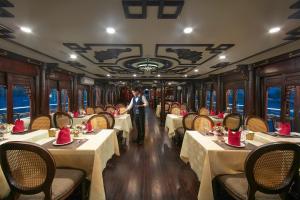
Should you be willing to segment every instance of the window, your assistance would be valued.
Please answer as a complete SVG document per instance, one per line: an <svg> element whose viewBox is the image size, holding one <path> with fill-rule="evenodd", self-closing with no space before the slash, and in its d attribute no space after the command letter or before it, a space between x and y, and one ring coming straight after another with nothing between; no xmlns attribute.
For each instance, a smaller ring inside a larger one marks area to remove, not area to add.
<svg viewBox="0 0 300 200"><path fill-rule="evenodd" d="M281 87L269 87L268 89L267 87L267 92L266 97L267 95L266 105L267 103L266 108L267 109L266 113L268 117L280 117L281 105Z"/></svg>
<svg viewBox="0 0 300 200"><path fill-rule="evenodd" d="M245 92L244 89L237 89L236 94L236 109L237 113L239 113L243 115L244 113L245 96Z"/></svg>
<svg viewBox="0 0 300 200"><path fill-rule="evenodd" d="M17 85L13 87L13 119L14 121L19 118L25 118L30 117L30 98L28 94L29 94L29 89L23 86Z"/></svg>
<svg viewBox="0 0 300 200"><path fill-rule="evenodd" d="M287 86L286 91L286 117L292 120L295 118L294 112L295 113L294 109L294 105L296 96L296 87L292 85L291 86Z"/></svg>
<svg viewBox="0 0 300 200"><path fill-rule="evenodd" d="M206 92L206 99L205 104L206 102L205 106L206 104L206 108L210 110L211 95L211 93L208 89Z"/></svg>
<svg viewBox="0 0 300 200"><path fill-rule="evenodd" d="M53 88L50 90L49 99L49 107L50 113L54 113L58 111L58 93L57 89Z"/></svg>
<svg viewBox="0 0 300 200"><path fill-rule="evenodd" d="M0 123L6 123L7 121L7 90L5 86L0 85Z"/></svg>
<svg viewBox="0 0 300 200"><path fill-rule="evenodd" d="M213 90L212 95L212 110L215 111L216 111L216 97L217 99L216 95L216 91L214 90Z"/></svg>
<svg viewBox="0 0 300 200"><path fill-rule="evenodd" d="M61 92L61 101L62 111L64 112L68 112L69 110L69 102L68 93L66 89L62 89Z"/></svg>
<svg viewBox="0 0 300 200"><path fill-rule="evenodd" d="M80 111L82 108L82 90L78 90L78 107Z"/></svg>
<svg viewBox="0 0 300 200"><path fill-rule="evenodd" d="M226 93L226 111L228 112L232 112L233 108L233 103L234 91L232 89L228 89Z"/></svg>
<svg viewBox="0 0 300 200"><path fill-rule="evenodd" d="M83 103L84 109L86 109L88 102L88 93L86 89L84 89L83 92Z"/></svg>

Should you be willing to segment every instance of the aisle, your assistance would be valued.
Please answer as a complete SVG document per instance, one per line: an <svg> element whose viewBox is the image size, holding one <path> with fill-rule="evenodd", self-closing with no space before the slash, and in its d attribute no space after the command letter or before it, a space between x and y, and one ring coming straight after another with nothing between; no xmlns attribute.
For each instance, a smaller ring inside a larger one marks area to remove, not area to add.
<svg viewBox="0 0 300 200"><path fill-rule="evenodd" d="M182 199L191 200L196 199L199 187L199 183L196 176L192 170L179 159L179 152L172 145L163 127L159 127L159 121L156 119L152 110L148 110L146 113L146 132L144 145L130 144L130 148L121 151L121 157L115 157L109 162L109 166L103 173L107 200L169 200Z"/></svg>

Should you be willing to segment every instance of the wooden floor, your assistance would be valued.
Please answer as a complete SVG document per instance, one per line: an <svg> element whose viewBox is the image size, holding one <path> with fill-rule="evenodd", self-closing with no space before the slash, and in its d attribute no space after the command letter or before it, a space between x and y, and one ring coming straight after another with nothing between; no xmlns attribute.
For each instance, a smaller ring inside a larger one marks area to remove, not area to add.
<svg viewBox="0 0 300 200"><path fill-rule="evenodd" d="M191 168L179 159L179 150L173 147L164 128L159 126L159 122L155 117L152 110L148 110L146 113L146 132L144 145L139 145L132 143L125 149L121 149L121 157L114 157L109 161L108 166L103 173L107 200L174 200L178 199L183 200L190 200L197 199L199 184L196 175L191 169Z"/></svg>

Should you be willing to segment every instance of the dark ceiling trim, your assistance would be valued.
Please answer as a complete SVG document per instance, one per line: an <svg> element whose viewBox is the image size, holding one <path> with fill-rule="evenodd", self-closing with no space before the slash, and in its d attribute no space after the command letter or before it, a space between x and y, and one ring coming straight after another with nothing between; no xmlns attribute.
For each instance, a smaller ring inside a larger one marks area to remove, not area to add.
<svg viewBox="0 0 300 200"><path fill-rule="evenodd" d="M14 7L14 4L7 0L0 0L0 17L9 18L11 18L15 16L10 12L3 8L12 7Z"/></svg>

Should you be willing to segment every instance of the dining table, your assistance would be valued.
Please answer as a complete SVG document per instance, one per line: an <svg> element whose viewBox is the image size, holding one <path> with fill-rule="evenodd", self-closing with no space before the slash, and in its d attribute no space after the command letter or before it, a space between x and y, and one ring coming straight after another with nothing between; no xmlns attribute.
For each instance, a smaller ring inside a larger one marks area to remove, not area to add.
<svg viewBox="0 0 300 200"><path fill-rule="evenodd" d="M175 134L176 129L182 127L183 127L183 116L179 115L171 114L167 114L165 123L165 127L168 131L168 134L169 138L173 137Z"/></svg>
<svg viewBox="0 0 300 200"><path fill-rule="evenodd" d="M132 129L133 129L132 122L130 114L124 114L113 117L115 118L115 122L114 129L118 130L123 131L123 138L127 139L126 140L126 144L128 147L130 141Z"/></svg>
<svg viewBox="0 0 300 200"><path fill-rule="evenodd" d="M40 145L47 149L53 156L57 167L70 167L84 170L90 183L89 200L105 200L105 193L102 173L106 166L107 161L114 155L120 156L118 140L114 129L104 129L98 132L90 134L82 134L77 137L73 137L74 142L69 145L59 146L54 146L55 137L49 137L48 130L38 130L22 135L11 135L5 140L0 142L0 145L8 141L26 141L35 143ZM9 188L3 173L0 167L0 199L5 197L9 193Z"/></svg>
<svg viewBox="0 0 300 200"><path fill-rule="evenodd" d="M247 157L251 151L264 144L274 142L287 142L300 143L300 138L274 136L265 133L255 132L253 140L246 140L246 145L242 148L229 146L224 141L220 141L217 136L209 136L197 131L186 131L183 142L180 154L180 158L186 163L189 163L192 169L196 174L200 182L200 186L198 194L198 200L214 200L212 181L216 176L224 174L233 174L242 173L244 170L244 164ZM224 138L226 142L226 137L224 137Z"/></svg>

